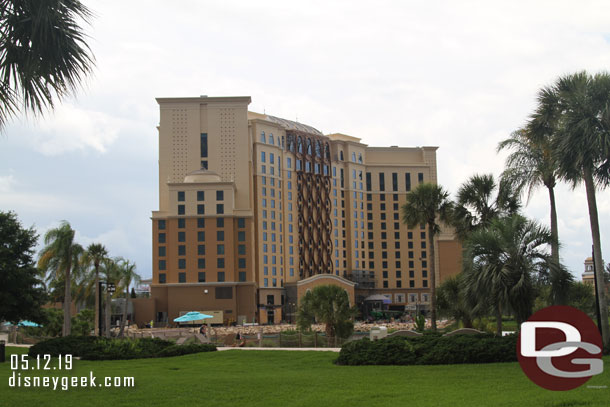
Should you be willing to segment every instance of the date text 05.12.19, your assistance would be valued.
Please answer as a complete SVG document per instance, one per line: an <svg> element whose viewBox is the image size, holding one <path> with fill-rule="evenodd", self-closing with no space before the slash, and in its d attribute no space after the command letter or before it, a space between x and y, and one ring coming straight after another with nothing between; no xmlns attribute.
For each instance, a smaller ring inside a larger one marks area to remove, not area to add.
<svg viewBox="0 0 610 407"><path fill-rule="evenodd" d="M30 359L27 354L18 355L14 354L11 357L11 370L71 370L73 358L71 354L61 355L61 354L56 358L52 358L52 356L48 354L38 355L34 358Z"/></svg>

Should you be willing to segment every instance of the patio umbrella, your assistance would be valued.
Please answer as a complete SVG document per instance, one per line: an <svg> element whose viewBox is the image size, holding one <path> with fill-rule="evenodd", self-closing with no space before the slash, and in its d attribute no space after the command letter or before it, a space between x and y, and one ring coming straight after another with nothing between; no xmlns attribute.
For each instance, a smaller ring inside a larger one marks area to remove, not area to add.
<svg viewBox="0 0 610 407"><path fill-rule="evenodd" d="M201 320L206 319L213 318L213 316L212 316L198 312L189 312L173 320L175 322L189 322Z"/></svg>
<svg viewBox="0 0 610 407"><path fill-rule="evenodd" d="M40 325L38 324L27 320L23 320L18 323L18 326L35 327L39 327ZM13 324L9 322L6 322L2 325L7 326L12 326Z"/></svg>

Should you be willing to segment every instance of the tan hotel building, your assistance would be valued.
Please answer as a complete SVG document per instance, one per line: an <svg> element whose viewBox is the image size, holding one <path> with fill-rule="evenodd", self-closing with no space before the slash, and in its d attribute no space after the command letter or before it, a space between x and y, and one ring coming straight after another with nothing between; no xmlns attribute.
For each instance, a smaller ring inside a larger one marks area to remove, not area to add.
<svg viewBox="0 0 610 407"><path fill-rule="evenodd" d="M408 191L423 182L437 182L436 147L369 147L358 138L340 134L325 135L313 127L284 119L248 111L250 97L202 97L191 98L160 98L159 151L159 210L152 213L153 245L152 313L157 321L170 321L186 311L221 311L223 321L271 323L294 319L296 304L307 289L319 284L338 284L347 290L352 302L359 303L372 294L382 294L389 300L391 309L412 309L416 305L423 308L429 299L428 251L425 229L407 229L400 219L400 208ZM461 248L451 233L443 232L437 240L437 282L459 270Z"/></svg>

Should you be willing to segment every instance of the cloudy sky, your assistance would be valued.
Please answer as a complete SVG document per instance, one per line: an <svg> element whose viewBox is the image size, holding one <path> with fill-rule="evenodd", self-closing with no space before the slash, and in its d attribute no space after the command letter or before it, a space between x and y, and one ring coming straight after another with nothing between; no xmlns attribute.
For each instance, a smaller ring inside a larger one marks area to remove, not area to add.
<svg viewBox="0 0 610 407"><path fill-rule="evenodd" d="M585 69L591 72L610 69L610 3L606 1L376 1L179 1L84 1L97 14L87 31L98 66L82 91L43 118L22 117L14 120L0 136L0 208L14 210L26 226L34 226L41 234L64 218L77 230L77 240L84 245L97 241L106 245L113 255L126 257L136 262L141 276L151 276L151 211L158 209L158 151L156 127L159 115L155 97L248 95L253 98L249 109L307 123L326 133L340 132L357 137L369 145L438 146L438 181L453 193L472 173L501 173L505 156L495 154L496 145L522 124L533 109L537 90L563 74ZM591 241L584 191L561 185L557 192L562 258L571 271L580 276L584 258L590 255ZM598 193L604 257L610 261L610 190ZM548 224L548 196L542 189L531 200L525 213Z"/></svg>

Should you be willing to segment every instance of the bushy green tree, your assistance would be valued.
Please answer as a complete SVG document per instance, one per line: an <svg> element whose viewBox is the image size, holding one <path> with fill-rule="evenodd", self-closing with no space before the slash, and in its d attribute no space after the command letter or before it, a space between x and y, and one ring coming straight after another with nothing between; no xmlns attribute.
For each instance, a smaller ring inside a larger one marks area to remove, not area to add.
<svg viewBox="0 0 610 407"><path fill-rule="evenodd" d="M468 328L472 328L472 318L473 320L472 310L466 301L462 287L463 274L461 273L445 280L437 289L437 308L440 316L452 318L457 322L461 321L464 327Z"/></svg>
<svg viewBox="0 0 610 407"><path fill-rule="evenodd" d="M0 321L4 320L17 323L21 320L28 320L40 323L44 318L40 307L46 302L46 296L33 255L37 240L37 236L33 228L24 229L14 212L0 212Z"/></svg>
<svg viewBox="0 0 610 407"><path fill-rule="evenodd" d="M95 312L90 309L82 309L77 315L72 318L72 335L86 336L90 335L94 328L94 322Z"/></svg>

